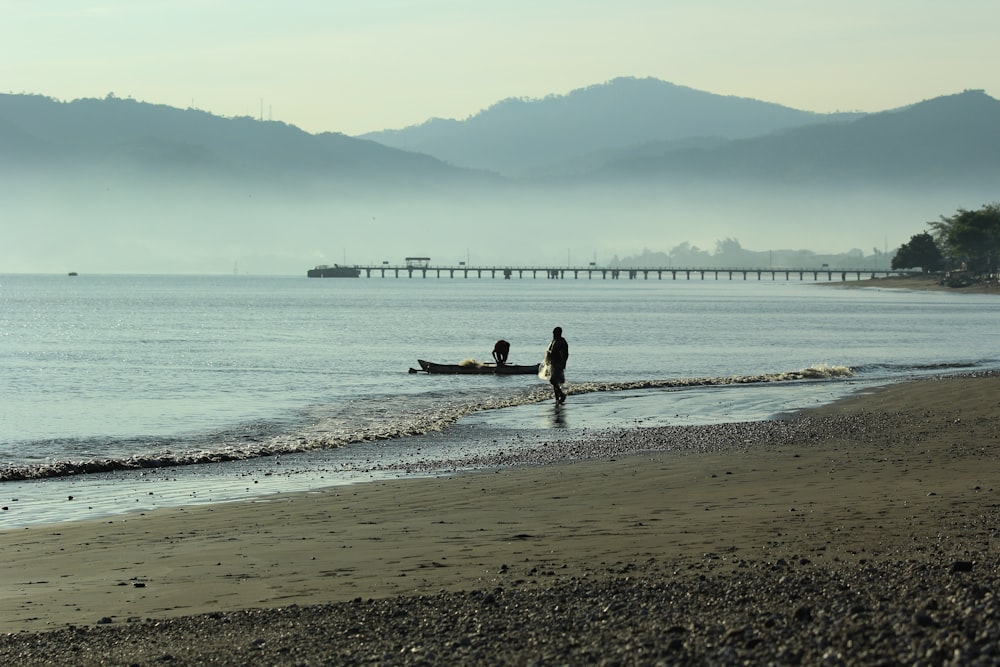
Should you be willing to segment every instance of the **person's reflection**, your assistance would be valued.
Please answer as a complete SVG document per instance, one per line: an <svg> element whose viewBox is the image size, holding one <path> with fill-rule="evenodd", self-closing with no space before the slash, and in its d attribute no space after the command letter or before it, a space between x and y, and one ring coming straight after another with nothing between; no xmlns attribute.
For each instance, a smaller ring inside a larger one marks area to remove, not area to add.
<svg viewBox="0 0 1000 667"><path fill-rule="evenodd" d="M551 423L551 427L556 428L566 428L566 422L565 415L566 411L562 403L556 403L552 414Z"/></svg>

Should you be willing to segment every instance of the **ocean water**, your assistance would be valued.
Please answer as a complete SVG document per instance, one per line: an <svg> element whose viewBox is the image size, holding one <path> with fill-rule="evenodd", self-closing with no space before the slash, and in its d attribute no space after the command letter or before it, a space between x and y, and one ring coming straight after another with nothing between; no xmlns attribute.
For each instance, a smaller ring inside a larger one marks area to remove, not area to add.
<svg viewBox="0 0 1000 667"><path fill-rule="evenodd" d="M371 457L373 446L404 458L414 437L454 444L458 434L490 444L500 432L598 429L607 426L752 420L826 401L867 384L882 384L923 374L997 368L1000 301L991 296L876 289L842 289L800 281L721 279L668 280L396 278L324 279L240 276L0 275L0 480L0 494L27 478L74 478L74 483L119 470L186 469L182 474L203 474L219 460L255 461L293 454L320 466L331 457ZM511 341L511 364L539 362L557 324L569 342L568 404L556 415L548 385L533 376L442 376L408 372L420 358L452 364L470 358L487 360L497 337Z"/></svg>

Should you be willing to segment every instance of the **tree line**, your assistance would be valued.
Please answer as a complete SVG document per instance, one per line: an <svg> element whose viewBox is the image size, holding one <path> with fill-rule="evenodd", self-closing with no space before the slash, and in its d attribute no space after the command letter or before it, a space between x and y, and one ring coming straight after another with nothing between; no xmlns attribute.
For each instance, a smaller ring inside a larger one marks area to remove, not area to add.
<svg viewBox="0 0 1000 667"><path fill-rule="evenodd" d="M940 216L939 221L929 222L930 231L915 235L901 246L891 262L891 269L921 268L925 272L935 272L943 270L963 270L979 276L995 275L997 271L997 262L1000 255L1000 203L992 203L975 210L960 209L952 216Z"/></svg>

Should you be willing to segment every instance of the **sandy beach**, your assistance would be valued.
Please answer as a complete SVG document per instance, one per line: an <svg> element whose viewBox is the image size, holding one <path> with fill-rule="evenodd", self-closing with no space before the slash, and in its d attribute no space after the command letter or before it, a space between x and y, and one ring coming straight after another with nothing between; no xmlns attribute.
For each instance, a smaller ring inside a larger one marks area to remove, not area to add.
<svg viewBox="0 0 1000 667"><path fill-rule="evenodd" d="M949 664L957 649L999 660L996 552L1000 425L1000 377L989 375L919 381L882 388L778 421L713 426L630 429L585 442L553 444L552 460L598 455L596 459L510 467L448 477L368 483L270 499L149 512L85 522L0 531L5 564L0 580L0 660L14 664L151 664L168 658L176 664L374 664L527 664L560 655L566 662L590 662L718 664L760 659L809 660L831 651L847 665L905 658L931 640L942 647L927 664ZM865 611L885 613L893 634L851 639L842 629ZM608 616L600 627L618 629L611 640L594 631L546 633L553 616L593 621L595 609ZM765 622L760 608L803 624L823 617L832 635L819 642L778 621ZM459 608L482 624L513 609L523 609L495 633L473 632L455 621ZM826 609L861 576L853 591L887 598L881 603L856 599L846 610ZM977 634L952 627L959 616L986 628ZM925 612L914 613L914 599L935 601ZM689 594L671 606L663 602L683 590ZM735 585L748 586L742 597L726 593ZM902 620L891 616L892 599L897 598ZM399 620L420 617L427 627Z"/></svg>
<svg viewBox="0 0 1000 667"><path fill-rule="evenodd" d="M938 291L956 294L1000 294L1000 285L993 283L982 283L970 285L963 287L953 287L941 284L940 277L936 275L911 275L909 276L893 276L825 283L818 284L843 287L865 287L927 291Z"/></svg>

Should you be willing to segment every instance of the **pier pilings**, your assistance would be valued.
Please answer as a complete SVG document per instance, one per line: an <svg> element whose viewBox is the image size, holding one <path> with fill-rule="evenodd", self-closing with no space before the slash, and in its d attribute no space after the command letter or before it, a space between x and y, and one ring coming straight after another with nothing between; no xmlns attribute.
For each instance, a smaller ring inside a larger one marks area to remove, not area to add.
<svg viewBox="0 0 1000 667"><path fill-rule="evenodd" d="M586 266L582 267L492 266L397 266L384 264L371 266L355 265L364 278L394 278L503 279L595 280L709 280L762 280L843 281L912 274L912 271L874 268L844 268L732 267L637 267L631 268Z"/></svg>

